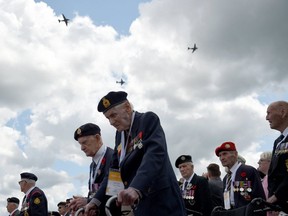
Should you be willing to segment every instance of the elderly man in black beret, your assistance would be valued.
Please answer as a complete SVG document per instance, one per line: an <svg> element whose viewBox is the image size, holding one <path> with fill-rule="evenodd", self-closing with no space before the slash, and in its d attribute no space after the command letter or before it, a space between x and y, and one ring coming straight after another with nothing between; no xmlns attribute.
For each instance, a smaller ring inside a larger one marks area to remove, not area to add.
<svg viewBox="0 0 288 216"><path fill-rule="evenodd" d="M38 179L36 175L32 173L26 172L20 173L21 179L19 182L20 187L22 192L26 194L25 195L22 202L22 206L20 214L20 216L25 216L29 215L38 216L48 216L48 203L45 194L40 188L36 187L36 182Z"/></svg>
<svg viewBox="0 0 288 216"><path fill-rule="evenodd" d="M100 127L98 125L91 123L86 123L75 130L74 134L74 138L79 144L82 150L87 157L91 157L92 161L90 165L90 171L89 175L88 188L89 192L87 197L74 196L69 205L70 208L74 211L78 209L87 205L86 211L87 215L89 210L97 210L99 216L106 216L105 211L105 204L109 197L105 195L107 183L107 181L103 181L106 175L108 175L111 159L112 159L113 149L104 145L102 140Z"/></svg>
<svg viewBox="0 0 288 216"><path fill-rule="evenodd" d="M181 216L186 215L185 207L174 171L170 162L167 150L167 146L164 132L161 126L159 118L155 113L151 112L141 113L134 111L132 106L127 99L127 93L122 91L117 92L110 92L99 101L98 106L98 111L103 113L105 117L109 120L110 124L116 128L116 134L115 145L112 164L112 168L119 169L124 188L118 194L118 203L123 206L137 204L134 214L137 216L155 216L166 215Z"/></svg>
<svg viewBox="0 0 288 216"><path fill-rule="evenodd" d="M189 155L180 155L175 162L175 165L179 170L183 179L180 183L180 188L182 192L182 196L184 200L188 216L189 215L197 215L210 216L212 209L211 195L207 179L194 173L194 166L192 161L192 157Z"/></svg>
<svg viewBox="0 0 288 216"><path fill-rule="evenodd" d="M6 205L7 211L8 211L10 216L16 216L20 215L20 212L18 208L19 206L20 201L19 199L15 197L10 197L12 198L7 198L7 207Z"/></svg>

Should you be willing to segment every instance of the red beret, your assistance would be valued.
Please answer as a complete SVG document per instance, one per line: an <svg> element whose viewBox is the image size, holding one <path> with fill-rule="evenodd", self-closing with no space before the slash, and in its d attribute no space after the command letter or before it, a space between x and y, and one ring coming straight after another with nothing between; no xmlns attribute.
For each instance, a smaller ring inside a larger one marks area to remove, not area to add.
<svg viewBox="0 0 288 216"><path fill-rule="evenodd" d="M215 153L218 157L220 155L218 154L222 151L237 151L234 143L232 142L225 142L220 145L220 146L215 149Z"/></svg>

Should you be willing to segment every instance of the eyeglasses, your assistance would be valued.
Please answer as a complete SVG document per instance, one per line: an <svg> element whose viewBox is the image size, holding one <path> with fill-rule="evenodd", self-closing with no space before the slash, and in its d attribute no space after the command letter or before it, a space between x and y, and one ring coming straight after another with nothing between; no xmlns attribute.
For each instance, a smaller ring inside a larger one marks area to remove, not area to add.
<svg viewBox="0 0 288 216"><path fill-rule="evenodd" d="M258 162L258 163L267 162L272 162L270 160L264 159L260 159Z"/></svg>
<svg viewBox="0 0 288 216"><path fill-rule="evenodd" d="M19 186L22 182L26 182L26 180L22 180L18 182L19 184Z"/></svg>

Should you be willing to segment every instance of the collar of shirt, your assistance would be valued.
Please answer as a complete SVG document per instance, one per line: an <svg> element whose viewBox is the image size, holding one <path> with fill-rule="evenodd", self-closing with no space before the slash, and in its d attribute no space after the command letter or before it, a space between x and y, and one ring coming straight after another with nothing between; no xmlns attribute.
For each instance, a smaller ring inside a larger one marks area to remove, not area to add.
<svg viewBox="0 0 288 216"><path fill-rule="evenodd" d="M104 151L105 151L105 145L102 145L95 155L94 154L93 161L97 164L98 163L102 156Z"/></svg>
<svg viewBox="0 0 288 216"><path fill-rule="evenodd" d="M183 183L182 190L185 190L184 185L185 187L185 182L191 183L189 182L191 182L193 178L195 173L193 173L190 177L189 179L185 179L185 181Z"/></svg>
<svg viewBox="0 0 288 216"><path fill-rule="evenodd" d="M29 194L35 187L34 185L33 187L32 187L25 193L26 197L26 200Z"/></svg>

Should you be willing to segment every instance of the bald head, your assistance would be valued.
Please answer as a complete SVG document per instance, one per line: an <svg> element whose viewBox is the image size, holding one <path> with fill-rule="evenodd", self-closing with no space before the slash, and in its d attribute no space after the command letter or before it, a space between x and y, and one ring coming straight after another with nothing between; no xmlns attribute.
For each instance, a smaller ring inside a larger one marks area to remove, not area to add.
<svg viewBox="0 0 288 216"><path fill-rule="evenodd" d="M282 133L288 126L288 102L284 101L277 101L272 103L268 106L267 111L266 120L269 121L270 127L272 129L274 129L279 131Z"/></svg>

